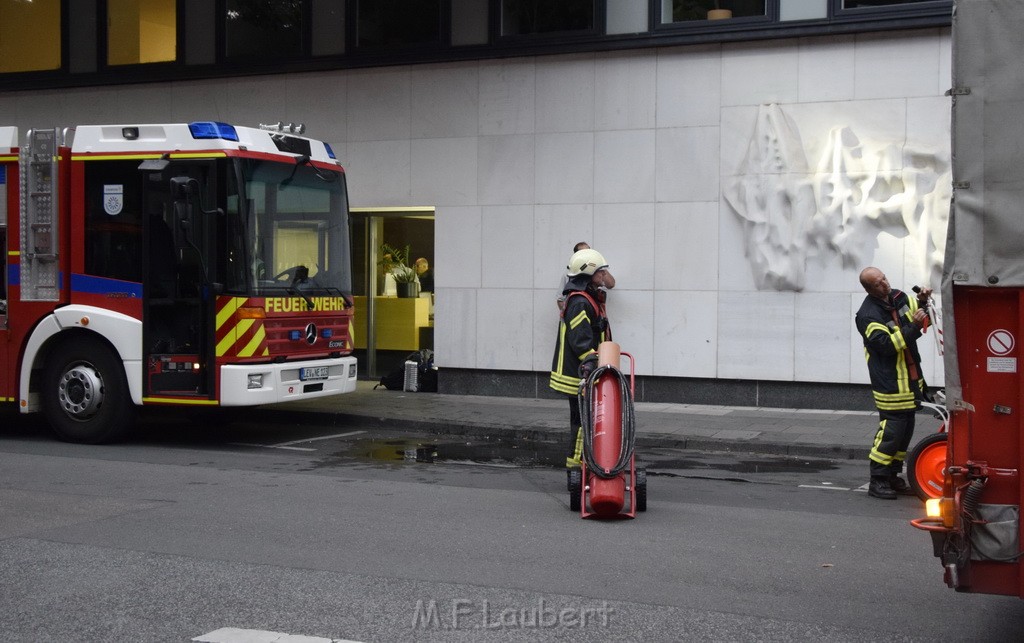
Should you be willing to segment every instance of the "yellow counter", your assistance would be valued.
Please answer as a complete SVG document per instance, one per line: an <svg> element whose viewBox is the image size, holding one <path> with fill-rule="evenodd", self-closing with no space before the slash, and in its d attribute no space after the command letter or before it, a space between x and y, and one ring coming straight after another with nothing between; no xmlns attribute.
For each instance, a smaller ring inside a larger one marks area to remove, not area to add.
<svg viewBox="0 0 1024 643"><path fill-rule="evenodd" d="M376 324L376 350L392 350L415 351L420 349L420 328L430 327L430 299L423 297L412 298L374 297ZM367 346L367 298L363 296L354 296L355 313L354 320L355 348L364 350Z"/></svg>

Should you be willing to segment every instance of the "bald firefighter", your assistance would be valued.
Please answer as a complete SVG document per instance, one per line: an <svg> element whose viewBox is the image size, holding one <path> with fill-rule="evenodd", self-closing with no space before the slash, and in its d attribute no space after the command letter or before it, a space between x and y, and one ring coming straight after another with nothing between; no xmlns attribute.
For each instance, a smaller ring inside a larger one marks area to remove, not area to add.
<svg viewBox="0 0 1024 643"><path fill-rule="evenodd" d="M895 499L898 493L913 494L908 484L900 475L915 426L915 414L926 392L925 380L921 371L921 360L917 344L928 322L925 306L932 291L927 287L920 289L915 298L891 287L884 273L876 267L868 267L861 272L860 281L867 294L855 318L856 326L863 340L874 401L879 414L879 427L869 454L870 470L869 495L880 499Z"/></svg>

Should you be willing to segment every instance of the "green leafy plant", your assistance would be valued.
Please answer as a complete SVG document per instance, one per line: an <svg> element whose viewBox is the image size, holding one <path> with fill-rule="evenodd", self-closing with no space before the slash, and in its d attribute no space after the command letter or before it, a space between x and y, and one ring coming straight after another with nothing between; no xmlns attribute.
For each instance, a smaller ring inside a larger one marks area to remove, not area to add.
<svg viewBox="0 0 1024 643"><path fill-rule="evenodd" d="M381 258L379 262L385 272L393 275L396 283L413 283L416 279L416 275L415 270L408 265L410 252L410 246L405 246L404 250L393 247L385 243L380 246L380 252Z"/></svg>

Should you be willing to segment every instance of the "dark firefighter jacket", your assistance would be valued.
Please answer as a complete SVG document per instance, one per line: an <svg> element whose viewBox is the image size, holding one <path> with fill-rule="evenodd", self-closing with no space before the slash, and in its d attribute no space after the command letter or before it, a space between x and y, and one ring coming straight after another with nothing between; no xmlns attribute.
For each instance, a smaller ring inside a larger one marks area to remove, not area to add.
<svg viewBox="0 0 1024 643"><path fill-rule="evenodd" d="M923 331L911 320L919 306L915 297L910 297L901 291L893 290L891 294L891 304L869 295L865 299L855 316L856 326L863 339L870 379L876 406L879 411L899 411L916 409L923 397L925 382L920 369L920 356L916 343Z"/></svg>
<svg viewBox="0 0 1024 643"><path fill-rule="evenodd" d="M579 373L579 365L590 353L595 353L599 343L611 337L603 304L599 302L601 298L592 291L587 291L593 300L578 294L585 289L585 284L575 283L575 279L570 279L564 292L567 298L559 324L557 340L549 383L551 389L574 396L577 394L580 380Z"/></svg>

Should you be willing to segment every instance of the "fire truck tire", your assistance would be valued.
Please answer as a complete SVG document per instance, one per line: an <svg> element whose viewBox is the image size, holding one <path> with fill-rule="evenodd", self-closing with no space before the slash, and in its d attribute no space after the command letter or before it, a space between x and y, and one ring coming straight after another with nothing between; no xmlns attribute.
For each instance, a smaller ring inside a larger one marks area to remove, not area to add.
<svg viewBox="0 0 1024 643"><path fill-rule="evenodd" d="M582 474L581 469L571 469L569 472L569 507L570 511L577 512L581 510Z"/></svg>
<svg viewBox="0 0 1024 643"><path fill-rule="evenodd" d="M638 468L636 471L636 511L641 512L645 512L647 509L647 477L646 470L642 468Z"/></svg>
<svg viewBox="0 0 1024 643"><path fill-rule="evenodd" d="M69 442L92 444L111 442L123 436L133 423L135 411L128 389L122 362L111 348L97 338L80 337L63 342L51 351L43 371L41 395L43 412L52 430L58 439Z"/></svg>
<svg viewBox="0 0 1024 643"><path fill-rule="evenodd" d="M928 435L918 442L908 454L907 463L907 476L910 487L921 500L941 497L945 472L947 449L947 433L940 432Z"/></svg>

